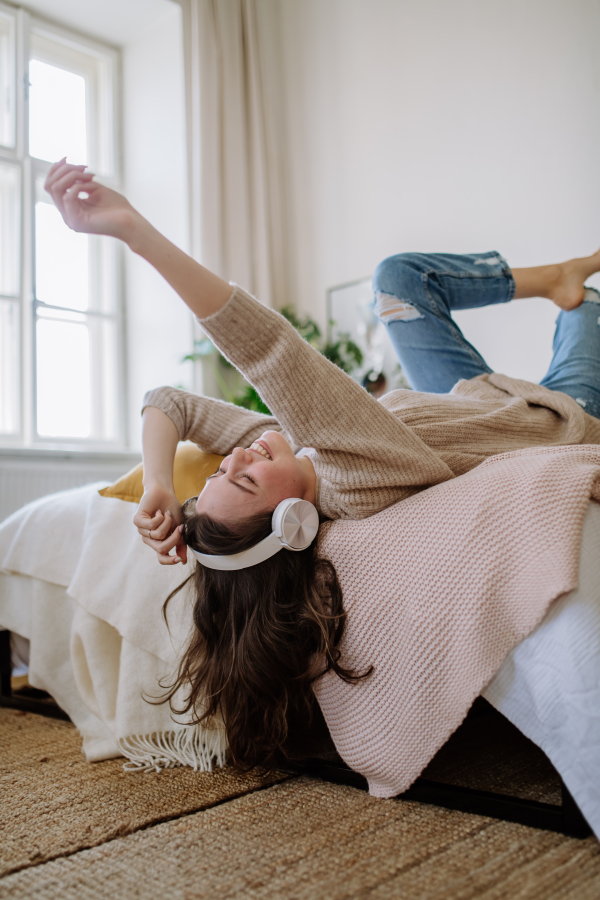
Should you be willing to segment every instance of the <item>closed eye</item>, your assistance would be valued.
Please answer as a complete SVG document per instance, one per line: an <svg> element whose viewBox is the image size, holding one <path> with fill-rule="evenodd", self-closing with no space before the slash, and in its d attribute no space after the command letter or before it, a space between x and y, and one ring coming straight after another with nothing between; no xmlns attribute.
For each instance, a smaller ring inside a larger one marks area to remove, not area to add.
<svg viewBox="0 0 600 900"><path fill-rule="evenodd" d="M247 473L243 473L238 477L242 478L246 478L252 483L256 486L258 486L254 478ZM216 477L220 474L226 474L226 471L219 467L215 473L206 479L209 480ZM235 486L241 487L241 485L237 485Z"/></svg>

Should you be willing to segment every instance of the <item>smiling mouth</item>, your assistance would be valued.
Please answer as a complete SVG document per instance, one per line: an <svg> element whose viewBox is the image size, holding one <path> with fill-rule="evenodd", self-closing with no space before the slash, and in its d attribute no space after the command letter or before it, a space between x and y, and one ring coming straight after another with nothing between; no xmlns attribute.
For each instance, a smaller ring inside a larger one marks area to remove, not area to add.
<svg viewBox="0 0 600 900"><path fill-rule="evenodd" d="M272 460L272 457L269 452L263 444L255 440L249 449L255 451L259 453L267 459Z"/></svg>

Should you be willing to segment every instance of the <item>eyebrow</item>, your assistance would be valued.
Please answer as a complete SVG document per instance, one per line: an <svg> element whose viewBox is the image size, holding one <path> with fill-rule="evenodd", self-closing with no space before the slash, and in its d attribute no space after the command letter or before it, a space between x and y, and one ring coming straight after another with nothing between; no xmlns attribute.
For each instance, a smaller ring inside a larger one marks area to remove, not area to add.
<svg viewBox="0 0 600 900"><path fill-rule="evenodd" d="M230 480L229 481L229 482L241 490L252 495L253 496L255 496L255 492L245 487L236 481Z"/></svg>

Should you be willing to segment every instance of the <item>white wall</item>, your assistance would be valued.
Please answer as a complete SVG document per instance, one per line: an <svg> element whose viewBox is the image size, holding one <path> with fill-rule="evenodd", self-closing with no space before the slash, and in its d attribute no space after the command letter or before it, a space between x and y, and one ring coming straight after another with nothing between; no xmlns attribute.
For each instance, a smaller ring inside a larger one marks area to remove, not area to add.
<svg viewBox="0 0 600 900"><path fill-rule="evenodd" d="M182 26L180 5L164 1L162 14L146 22L140 20L139 37L123 47L124 188L128 199L167 237L184 250L189 250L189 225ZM181 358L192 349L192 315L173 291L147 263L127 250L125 264L127 308L128 401L130 446L138 448L140 440L140 411L143 395L149 389L166 383L191 388L192 370L190 363L181 364Z"/></svg>
<svg viewBox="0 0 600 900"><path fill-rule="evenodd" d="M459 252L501 250L512 266L535 265L593 252L600 242L600 116L600 6L595 0L282 0L284 80L288 114L286 119L290 242L293 264L294 303L323 317L325 288L372 273L378 261L391 253L412 250ZM460 321L494 368L534 380L541 377L547 363L556 309L546 301L531 300L487 311L463 313Z"/></svg>
<svg viewBox="0 0 600 900"><path fill-rule="evenodd" d="M137 39L147 23L152 22L163 14L166 4L171 0L104 0L100 3L96 0L19 0L15 4L52 21L116 46L120 46Z"/></svg>

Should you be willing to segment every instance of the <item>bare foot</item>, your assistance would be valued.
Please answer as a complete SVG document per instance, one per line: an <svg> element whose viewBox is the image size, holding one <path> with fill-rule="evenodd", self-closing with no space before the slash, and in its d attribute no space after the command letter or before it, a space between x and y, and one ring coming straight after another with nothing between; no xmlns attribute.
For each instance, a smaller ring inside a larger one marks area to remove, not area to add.
<svg viewBox="0 0 600 900"><path fill-rule="evenodd" d="M600 271L600 249L594 254L587 257L573 259L552 267L556 271L549 280L549 288L545 296L553 302L563 310L572 310L580 305L584 297L584 284L587 278L596 272Z"/></svg>

